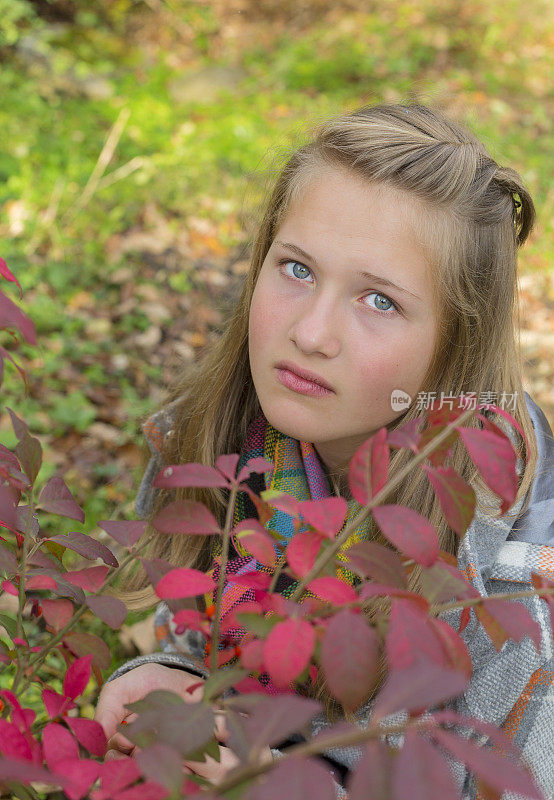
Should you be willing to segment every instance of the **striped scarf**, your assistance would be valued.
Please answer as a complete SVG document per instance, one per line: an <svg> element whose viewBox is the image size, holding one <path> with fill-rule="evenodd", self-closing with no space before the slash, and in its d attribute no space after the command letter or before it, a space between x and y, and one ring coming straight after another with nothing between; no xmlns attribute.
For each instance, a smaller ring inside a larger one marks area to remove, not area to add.
<svg viewBox="0 0 554 800"><path fill-rule="evenodd" d="M262 457L273 463L273 471L251 476L247 483L258 495L266 489L285 493L294 497L299 501L310 500L314 501L333 496L328 480L313 444L295 439L282 433L273 427L261 412L250 424L238 464L237 473L251 458ZM237 604L255 598L254 590L232 581L233 576L256 571L272 574L272 568L263 565L241 548L238 542L231 548L226 570L226 581L222 602L222 618ZM281 510L276 510L265 526L268 530L276 531L287 543L295 534L293 518ZM232 521L235 527L241 520L257 517L255 506L246 492L238 492ZM345 551L354 543L368 539L369 517L349 536L337 555L340 560L346 561ZM282 574L277 582L276 591L290 597L299 582ZM362 506L352 498L348 503L348 512L341 532L358 513ZM219 577L221 542L218 538L216 545L213 574L215 581ZM337 571L337 576L351 584L356 580L356 575L341 566ZM213 598L206 597L207 602L211 603ZM299 531L309 530L305 525ZM237 629L236 634L244 633Z"/></svg>

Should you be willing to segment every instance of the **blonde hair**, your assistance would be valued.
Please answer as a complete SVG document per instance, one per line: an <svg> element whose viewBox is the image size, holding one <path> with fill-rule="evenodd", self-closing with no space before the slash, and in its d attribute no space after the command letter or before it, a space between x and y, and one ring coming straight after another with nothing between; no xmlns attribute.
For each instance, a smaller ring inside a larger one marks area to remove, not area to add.
<svg viewBox="0 0 554 800"><path fill-rule="evenodd" d="M393 188L404 198L414 231L426 248L434 277L434 302L438 312L439 331L435 351L420 390L459 394L463 392L502 392L519 398L512 413L526 434L528 449L517 434L515 444L523 463L516 503L527 494L535 472L537 454L533 426L524 401L521 357L516 337L519 326L517 299L517 252L530 233L536 216L533 202L517 171L499 165L473 133L436 111L419 104L384 104L365 107L318 123L309 140L289 156L270 191L252 246L251 264L237 304L215 347L170 389L166 403L179 399L173 435L164 440L162 454L165 465L197 461L211 466L220 454L240 452L251 420L261 411L249 368L248 325L251 300L261 266L290 205L323 169L339 169L372 185ZM438 531L441 548L455 555L459 540L446 522L429 481L421 469L415 469L408 480L387 498L387 502L409 506L429 519ZM156 535L148 556L164 558L176 565L209 569L211 561L211 537ZM218 489L184 489L172 491L160 490L150 519L171 500L187 498L203 502L223 525L228 493ZM500 505L480 479L462 443L456 442L448 463L477 489L480 511L494 514ZM145 607L157 601L141 569L130 576L120 594L130 608ZM392 453L389 476L393 477L412 458L409 451L399 450ZM390 431L419 414L414 403L387 427ZM344 466L330 477L336 490L345 487ZM409 579L410 588L419 590L421 569L413 569ZM378 530L374 530L375 540L385 543ZM369 615L384 604L380 602L367 611Z"/></svg>

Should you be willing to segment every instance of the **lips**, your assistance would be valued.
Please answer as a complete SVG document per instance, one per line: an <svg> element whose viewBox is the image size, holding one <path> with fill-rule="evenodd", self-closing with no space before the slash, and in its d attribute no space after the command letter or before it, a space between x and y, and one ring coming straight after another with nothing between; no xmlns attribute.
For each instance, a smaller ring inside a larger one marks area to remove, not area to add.
<svg viewBox="0 0 554 800"><path fill-rule="evenodd" d="M320 385L330 391L334 391L333 387L322 377L315 373L309 370L303 369L292 362L286 361L281 361L276 364L276 368L288 370L294 373L304 379Z"/></svg>

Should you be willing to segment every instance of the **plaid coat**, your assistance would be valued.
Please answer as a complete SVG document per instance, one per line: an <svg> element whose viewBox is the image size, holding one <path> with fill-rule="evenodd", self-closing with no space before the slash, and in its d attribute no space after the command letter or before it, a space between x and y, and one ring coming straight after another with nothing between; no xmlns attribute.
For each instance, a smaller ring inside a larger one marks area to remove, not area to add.
<svg viewBox="0 0 554 800"><path fill-rule="evenodd" d="M554 641L546 603L537 597L518 599L527 608L541 628L542 646L539 654L528 636L518 643L509 639L498 653L472 610L470 621L461 635L471 655L474 671L469 687L451 706L458 711L500 727L519 748L547 798L554 798ZM554 437L544 414L526 392L525 399L534 426L539 452L539 458L528 509L517 521L504 517L495 519L478 511L458 548L458 566L483 597L498 593L514 592L532 588L531 572L554 579ZM156 634L161 646L161 652L132 659L110 676L110 681L138 665L154 661L169 666L181 667L200 675L208 675L202 664L205 643L202 634L191 630L177 636L167 605L160 603L155 616ZM168 407L149 418L143 427L152 455L140 486L136 501L138 516L147 516L157 491L150 485L161 467L160 450L163 437L171 433L173 408ZM338 797L345 797L340 785L345 774L361 755L361 749L352 747L327 751L324 756L335 774ZM476 790L473 776L459 763L451 761L451 767L458 784L462 800L483 800ZM441 616L457 631L460 623L461 611L449 611ZM371 701L357 712L358 723L362 726L371 713ZM321 715L312 721L312 735L330 723ZM387 718L386 723L402 721L406 715L402 712ZM517 800L520 796L504 793L501 800Z"/></svg>

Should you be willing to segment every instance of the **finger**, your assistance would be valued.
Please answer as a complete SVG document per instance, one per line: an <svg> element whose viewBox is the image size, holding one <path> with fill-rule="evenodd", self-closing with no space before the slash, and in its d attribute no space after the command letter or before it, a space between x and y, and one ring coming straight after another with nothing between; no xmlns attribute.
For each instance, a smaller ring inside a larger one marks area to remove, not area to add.
<svg viewBox="0 0 554 800"><path fill-rule="evenodd" d="M220 747L220 762L215 761L212 757L206 756L206 762L186 761L183 763L196 774L204 778L214 784L217 784L225 778L226 773L235 767L239 764L239 760L232 750L226 747Z"/></svg>
<svg viewBox="0 0 554 800"><path fill-rule="evenodd" d="M113 749L109 749L106 753L105 757L105 761L116 759L119 759L127 757L127 754L118 751Z"/></svg>
<svg viewBox="0 0 554 800"><path fill-rule="evenodd" d="M216 738L223 743L227 741L229 734L226 725L226 720L224 712L215 712L215 726Z"/></svg>
<svg viewBox="0 0 554 800"><path fill-rule="evenodd" d="M94 718L103 728L107 739L114 735L119 724L125 715L125 711L119 704L116 706L107 704L111 701L104 699L101 695L96 708Z"/></svg>
<svg viewBox="0 0 554 800"><path fill-rule="evenodd" d="M135 746L132 741L128 739L122 731L117 731L108 741L108 747L118 750L126 754L130 754L135 750ZM137 713L131 713L121 723L121 727L134 721L137 717Z"/></svg>

